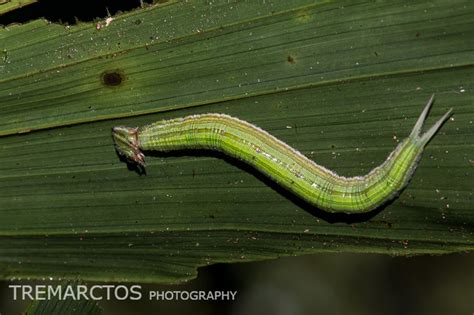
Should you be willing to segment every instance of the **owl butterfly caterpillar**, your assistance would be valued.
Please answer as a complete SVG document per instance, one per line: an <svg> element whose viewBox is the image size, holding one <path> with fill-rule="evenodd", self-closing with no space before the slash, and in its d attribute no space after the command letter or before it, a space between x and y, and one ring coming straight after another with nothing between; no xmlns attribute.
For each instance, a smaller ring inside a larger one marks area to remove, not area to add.
<svg viewBox="0 0 474 315"><path fill-rule="evenodd" d="M200 149L218 151L247 163L270 178L277 183L318 208L330 212L360 213L372 210L396 196L408 183L416 168L425 146L451 114L452 108L422 135L421 129L433 102L433 95L419 117L410 135L399 144L382 164L363 176L343 177L315 163L293 148L256 126L228 115L211 113L161 121L142 127L134 128L119 126L113 128L113 136L117 152L129 161L145 166L143 151L159 151L163 152L187 149Z"/></svg>

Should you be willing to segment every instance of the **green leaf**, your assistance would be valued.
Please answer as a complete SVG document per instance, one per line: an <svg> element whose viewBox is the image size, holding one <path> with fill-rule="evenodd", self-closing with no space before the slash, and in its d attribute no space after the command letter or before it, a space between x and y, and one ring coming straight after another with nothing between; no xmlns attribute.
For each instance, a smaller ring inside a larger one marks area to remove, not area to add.
<svg viewBox="0 0 474 315"><path fill-rule="evenodd" d="M473 173L474 145L474 75L474 6L468 1L345 1L329 2L268 0L260 1L176 1L128 13L101 22L68 27L37 21L0 30L0 52L4 51L0 72L0 274L2 278L45 277L116 281L176 282L194 278L197 267L220 262L248 261L331 251L372 252L404 255L466 251L474 249ZM113 125L141 126L158 120L208 112L227 113L260 126L321 164L344 176L363 174L382 162L401 139L407 136L431 94L436 92L436 102L426 125L430 125L452 106L455 114L428 146L410 186L393 203L375 212L359 216L330 215L308 206L241 163L213 156L193 156L190 152L148 157L147 176L140 176L117 159L110 136Z"/></svg>
<svg viewBox="0 0 474 315"><path fill-rule="evenodd" d="M33 3L37 2L37 0L0 0L0 15L2 15L8 12L15 10Z"/></svg>
<svg viewBox="0 0 474 315"><path fill-rule="evenodd" d="M60 297L57 295L51 295L50 299L36 300L30 303L26 312L25 315L52 315L56 314L61 315L61 314L78 315L99 315L103 312L95 300L77 299L70 297ZM66 290L67 286L63 285L61 290ZM74 288L74 284L67 284L72 288ZM62 291L64 295L66 291Z"/></svg>

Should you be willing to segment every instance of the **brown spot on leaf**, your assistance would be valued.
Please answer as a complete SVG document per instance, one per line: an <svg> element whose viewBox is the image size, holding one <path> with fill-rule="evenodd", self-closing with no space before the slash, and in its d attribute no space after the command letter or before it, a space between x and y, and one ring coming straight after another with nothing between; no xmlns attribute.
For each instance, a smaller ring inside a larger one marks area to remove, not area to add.
<svg viewBox="0 0 474 315"><path fill-rule="evenodd" d="M102 72L100 76L101 81L103 85L111 87L121 85L125 78L125 77L122 71L118 70L107 70L103 72Z"/></svg>

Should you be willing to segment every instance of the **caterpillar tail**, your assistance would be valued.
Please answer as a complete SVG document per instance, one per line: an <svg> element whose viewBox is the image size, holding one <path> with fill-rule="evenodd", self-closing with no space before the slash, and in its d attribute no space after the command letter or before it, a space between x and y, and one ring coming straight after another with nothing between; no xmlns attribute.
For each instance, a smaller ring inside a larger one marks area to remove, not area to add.
<svg viewBox="0 0 474 315"><path fill-rule="evenodd" d="M429 142L441 127L444 123L452 114L453 107L451 108L433 125L424 133L422 135L421 130L429 112L434 102L434 94L433 94L419 117L409 137L413 141L417 144L423 147Z"/></svg>

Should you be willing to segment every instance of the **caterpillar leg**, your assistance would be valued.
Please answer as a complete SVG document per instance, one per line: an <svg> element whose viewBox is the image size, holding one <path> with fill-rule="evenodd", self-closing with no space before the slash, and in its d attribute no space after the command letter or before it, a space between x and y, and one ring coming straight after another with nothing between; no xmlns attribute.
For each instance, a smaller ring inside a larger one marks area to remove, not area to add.
<svg viewBox="0 0 474 315"><path fill-rule="evenodd" d="M425 146L432 138L440 128L447 119L451 116L452 112L452 108L447 111L438 121L423 134L421 134L421 130L429 112L431 107L434 102L434 93L423 110L414 127L410 135L410 138L421 145L421 146Z"/></svg>

